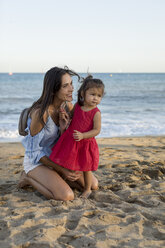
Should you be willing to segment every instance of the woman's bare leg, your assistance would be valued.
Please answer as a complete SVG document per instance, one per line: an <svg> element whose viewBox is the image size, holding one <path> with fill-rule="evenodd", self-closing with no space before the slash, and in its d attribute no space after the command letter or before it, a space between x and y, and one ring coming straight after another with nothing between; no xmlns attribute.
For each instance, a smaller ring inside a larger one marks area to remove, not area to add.
<svg viewBox="0 0 165 248"><path fill-rule="evenodd" d="M29 173L29 177L24 171L21 174L20 179L18 185L18 187L22 188L23 187L28 186L26 185L30 185L33 187L42 194L48 199L54 199L54 196L48 188L41 184L44 182L41 182L41 183L31 177ZM69 189L71 190L70 188L75 188L80 191L82 192L84 189L84 184L85 186L84 180L84 176L82 171L82 176L76 181L72 181L72 182L67 180L66 182L64 180L60 177L62 181L62 187L64 182L65 187L67 182L68 186L69 184ZM96 177L92 174L92 190L97 190L98 188L98 181ZM52 170L46 167L46 168L50 170L51 174L52 172ZM70 198L69 194L68 197L69 198ZM71 196L73 193L72 191ZM31 171L32 172L35 170ZM59 176L57 173L56 174ZM70 195L70 192L69 193Z"/></svg>
<svg viewBox="0 0 165 248"><path fill-rule="evenodd" d="M31 184L28 182L28 177L24 170L21 172L21 173L17 187L20 188L22 188L29 185Z"/></svg>
<svg viewBox="0 0 165 248"><path fill-rule="evenodd" d="M33 179L26 174L24 170L21 174L20 179L18 185L19 188L22 188L29 185L33 187L34 188L48 199L53 199L53 195L52 194L49 190Z"/></svg>
<svg viewBox="0 0 165 248"><path fill-rule="evenodd" d="M74 199L74 195L73 192L69 186L58 174L58 173L51 169L45 166L41 165L40 165L28 173L28 184L29 184L35 188L35 189L41 193L47 198L49 199L52 198L56 200L61 200L63 201L72 200Z"/></svg>

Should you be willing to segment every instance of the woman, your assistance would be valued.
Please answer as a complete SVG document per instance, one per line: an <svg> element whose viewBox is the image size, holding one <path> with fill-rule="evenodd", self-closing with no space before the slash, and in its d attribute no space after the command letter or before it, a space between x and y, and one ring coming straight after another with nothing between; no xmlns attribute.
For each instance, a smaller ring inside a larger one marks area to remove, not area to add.
<svg viewBox="0 0 165 248"><path fill-rule="evenodd" d="M45 75L42 96L31 106L29 117L27 122L28 126L27 128L28 134L23 140L23 144L25 148L24 167L25 172L21 176L19 184L19 187L23 187L26 185L31 185L48 199L52 199L65 201L74 199L74 195L70 186L74 185L81 189L84 185L83 175L79 172L71 171L53 163L49 158L51 152L51 148L57 141L60 135L66 128L69 122L68 114L62 109L66 101L70 112L73 107L72 103L71 105L73 88L71 76L75 75L79 77L76 73L68 69L67 67L63 68L53 67ZM97 189L98 185L98 180L92 175L92 189Z"/></svg>

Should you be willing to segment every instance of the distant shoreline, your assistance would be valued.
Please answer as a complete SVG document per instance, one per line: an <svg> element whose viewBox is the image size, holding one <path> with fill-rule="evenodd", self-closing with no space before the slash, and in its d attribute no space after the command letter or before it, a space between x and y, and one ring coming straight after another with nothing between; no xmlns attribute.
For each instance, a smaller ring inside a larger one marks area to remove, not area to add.
<svg viewBox="0 0 165 248"><path fill-rule="evenodd" d="M165 134L161 135L151 135L135 136L124 136L108 137L99 137L97 138L96 136L96 139L98 143L98 144L102 142L104 139L104 143L105 141L114 140L122 140L137 139L143 139L147 138L145 139L152 138L150 139L160 138L164 138L165 136ZM0 144L18 144L22 142L20 141L1 141L0 139ZM23 136L22 137L23 139Z"/></svg>
<svg viewBox="0 0 165 248"><path fill-rule="evenodd" d="M91 74L95 73L93 74L99 74L103 73L108 74L165 74L165 72L90 72ZM13 76L15 74L45 74L46 72L46 71L44 72L12 72L12 75L9 76ZM0 74L8 74L11 72L0 72ZM86 74L89 72L77 72L80 74Z"/></svg>

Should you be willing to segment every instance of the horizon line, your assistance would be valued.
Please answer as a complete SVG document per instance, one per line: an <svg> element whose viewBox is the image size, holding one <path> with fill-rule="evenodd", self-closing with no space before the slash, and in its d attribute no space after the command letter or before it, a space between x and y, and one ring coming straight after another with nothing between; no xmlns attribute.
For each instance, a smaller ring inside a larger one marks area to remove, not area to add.
<svg viewBox="0 0 165 248"><path fill-rule="evenodd" d="M113 72L109 71L111 72L76 72L79 73L90 73L88 74L93 73L100 73L115 74L133 74L137 73L141 74L145 73L148 74L154 73L152 74L165 74L165 70L164 72ZM27 72L0 72L0 74L8 74L10 75L19 73L19 74L23 73L22 74L26 73L33 74L31 73L38 74L44 74L48 71L42 72L36 72L38 71L34 72L30 72L31 71Z"/></svg>

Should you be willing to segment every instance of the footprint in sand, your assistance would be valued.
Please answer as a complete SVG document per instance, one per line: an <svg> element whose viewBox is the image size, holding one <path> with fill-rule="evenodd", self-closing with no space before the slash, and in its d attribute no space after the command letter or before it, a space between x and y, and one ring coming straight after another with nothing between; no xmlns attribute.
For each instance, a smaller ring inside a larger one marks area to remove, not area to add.
<svg viewBox="0 0 165 248"><path fill-rule="evenodd" d="M31 213L26 214L22 215L24 216L20 215L22 216L14 214L12 215L16 217L11 221L11 226L13 227L17 227L18 226L19 227L20 226L26 222L26 220L30 220L35 219L35 215Z"/></svg>
<svg viewBox="0 0 165 248"><path fill-rule="evenodd" d="M80 220L81 216L80 214L76 214L78 213L74 211L69 215L67 222L66 223L66 228L70 230L72 230L76 228L77 227Z"/></svg>
<svg viewBox="0 0 165 248"><path fill-rule="evenodd" d="M6 221L0 220L0 240L4 240L10 236L10 232Z"/></svg>
<svg viewBox="0 0 165 248"><path fill-rule="evenodd" d="M8 205L7 204L8 198L4 196L0 196L0 206Z"/></svg>
<svg viewBox="0 0 165 248"><path fill-rule="evenodd" d="M85 211L83 214L83 216L89 219L91 219L97 216L97 215L99 211L97 210L94 210L90 211Z"/></svg>
<svg viewBox="0 0 165 248"><path fill-rule="evenodd" d="M165 240L165 234L164 232L160 232L157 228L153 226L151 221L150 220L146 220L145 222L144 220L143 227L144 229L143 234L144 236L149 238L151 237L155 237L153 238L160 241L161 240Z"/></svg>
<svg viewBox="0 0 165 248"><path fill-rule="evenodd" d="M11 183L9 184L1 184L0 187L0 195L3 195L1 196L8 194L9 194L13 191L12 190L16 188L16 184Z"/></svg>
<svg viewBox="0 0 165 248"><path fill-rule="evenodd" d="M158 179L159 176L163 176L163 173L158 170L160 169L143 169L142 172L147 175L151 178L154 179Z"/></svg>
<svg viewBox="0 0 165 248"><path fill-rule="evenodd" d="M96 204L100 202L103 204L106 203L117 204L121 204L122 202L122 201L119 196L115 195L112 191L107 191L109 192L95 192L91 198L92 198L97 202Z"/></svg>
<svg viewBox="0 0 165 248"><path fill-rule="evenodd" d="M24 228L20 229L22 230L18 229L18 232L14 235L13 236L14 243L18 245L19 247L21 246L19 246L22 239L24 242L25 243L31 240L34 240L34 238L39 236L42 235L42 231L45 225L46 224L36 224L36 225L29 227Z"/></svg>
<svg viewBox="0 0 165 248"><path fill-rule="evenodd" d="M28 241L27 243L28 244L26 244L22 246L22 245L18 247L27 248L49 248L53 247L49 244L50 243L45 241L41 243L37 241L35 242L30 242L30 245Z"/></svg>

